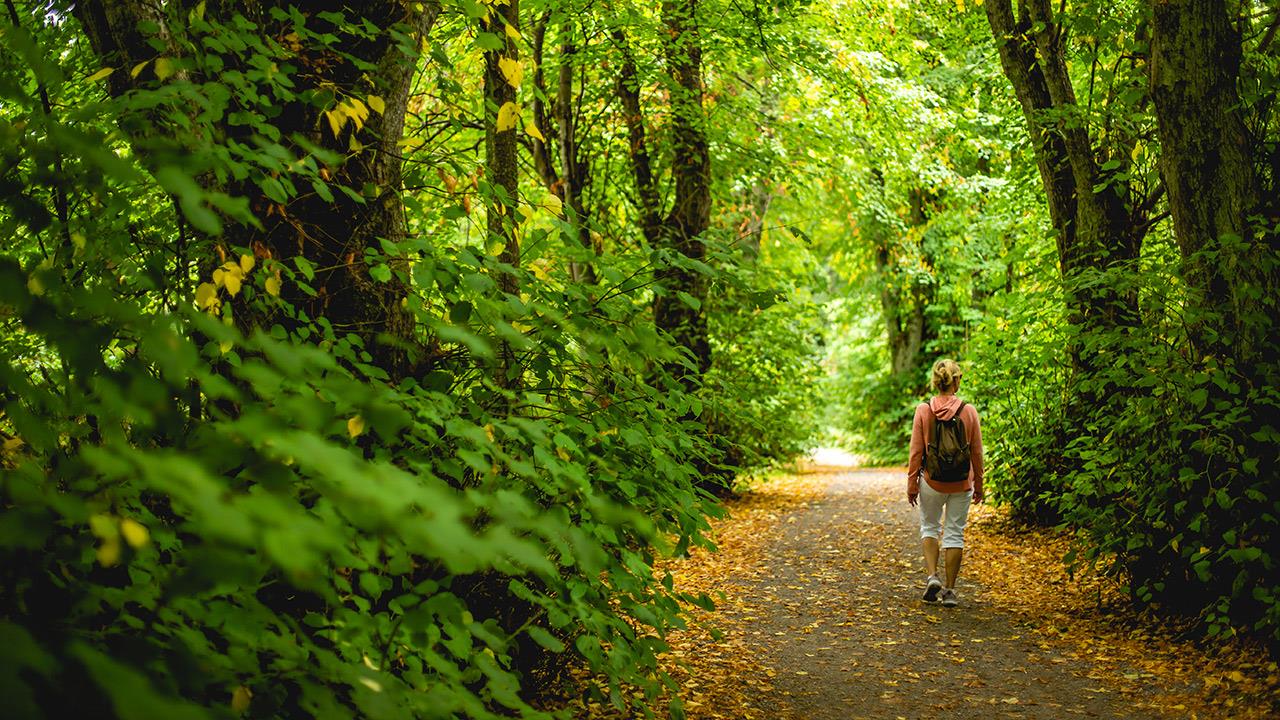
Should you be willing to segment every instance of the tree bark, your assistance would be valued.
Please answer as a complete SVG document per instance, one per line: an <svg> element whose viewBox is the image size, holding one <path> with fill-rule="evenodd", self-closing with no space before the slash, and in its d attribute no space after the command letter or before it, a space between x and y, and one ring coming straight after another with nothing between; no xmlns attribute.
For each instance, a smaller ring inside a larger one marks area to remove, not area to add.
<svg viewBox="0 0 1280 720"><path fill-rule="evenodd" d="M1194 329L1194 340L1203 352L1232 354L1248 362L1259 351L1274 320L1260 301L1275 293L1275 277L1268 277L1260 253L1274 254L1276 238L1254 227L1248 216L1259 212L1260 191L1237 87L1240 78L1241 38L1232 24L1226 4L1220 0L1157 0L1153 5L1150 81L1161 143L1160 170L1167 190L1175 237L1185 262L1187 280L1202 296L1203 307L1222 314L1221 322Z"/></svg>
<svg viewBox="0 0 1280 720"><path fill-rule="evenodd" d="M518 206L517 123L513 121L508 127L500 127L503 112L516 106L518 90L508 79L501 68L501 60L519 61L518 47L506 28L519 29L518 0L508 0L504 5L495 5L483 25L485 30L503 39L504 48L486 52L484 77L486 158L485 173L491 195L487 226L490 240L503 243L500 261L514 268L520 266L520 248L516 230L516 211ZM497 285L506 293L515 294L518 290L515 274L503 272Z"/></svg>
<svg viewBox="0 0 1280 720"><path fill-rule="evenodd" d="M702 260L706 254L701 235L709 228L711 200L710 184L711 166L704 111L701 66L701 45L696 22L697 0L664 0L661 13L669 34L666 52L668 68L674 83L671 89L674 201L661 229L660 240L663 247L693 260ZM664 289L654 300L655 324L693 354L697 372L681 375L687 387L695 387L712 362L706 321L702 311L706 298L706 285L699 271L669 265L658 273ZM695 307L679 296L681 292L694 299Z"/></svg>
<svg viewBox="0 0 1280 720"><path fill-rule="evenodd" d="M1062 278L1067 288L1069 320L1082 327L1081 337L1106 337L1109 330L1138 323L1136 294L1117 287L1115 283L1088 278L1089 273L1108 271L1134 263L1140 251L1143 227L1126 206L1127 187L1120 179L1103 174L1087 126L1083 123L1067 69L1062 27L1055 22L1048 0L1023 0L1016 20L1010 0L990 0L984 4L1005 73L1014 88L1029 129L1057 243ZM1079 340L1071 348L1074 366L1088 373L1113 361L1090 353Z"/></svg>
<svg viewBox="0 0 1280 720"><path fill-rule="evenodd" d="M899 270L897 249L902 243L895 230L874 217L867 217L860 223L874 244L876 270L879 277L879 292L891 373L898 378L905 378L919 368L921 352L926 342L935 336L935 330L929 326L926 312L933 299L932 286L907 277ZM925 206L930 194L922 188L914 188L908 199L908 235L915 229L922 230L929 220ZM881 195L880 206L888 207L884 193L883 174L876 168L871 174L874 185Z"/></svg>
<svg viewBox="0 0 1280 720"><path fill-rule="evenodd" d="M380 241L401 242L406 232L401 191L402 161L398 144L402 136L409 91L416 68L417 50L440 12L436 1L410 6L390 0L360 4L361 16L378 29L372 35L349 35L341 26L319 16L322 11L345 12L347 4L323 1L308 5L308 28L335 33L341 40L342 53L328 47L296 47L295 100L277 103L272 119L283 147L300 158L310 153L292 139L297 137L348 158L341 166L321 169L329 183L349 187L364 197L364 203L337 192L331 202L306 192L281 203L266 196L254 179L218 182L212 172L198 178L207 188L246 198L262 228L240 225L227 228L221 242L224 251L237 247L249 248L258 256L288 263L299 256L316 268L312 295L286 283L280 295L311 318L326 316L339 337L351 333L362 339L377 365L394 379L412 373L417 343L414 317L403 307L409 286L398 271L384 283L373 278L365 261L366 249L380 250ZM73 8L103 66L122 68L108 77L110 92L119 97L140 82L126 70L157 56L139 27L144 21L158 28L158 37L177 53L174 25L192 11L191 2L167 6L144 0L83 0ZM238 3L208 2L204 10L209 21L229 23L236 14L254 22L263 37L286 38L292 23L274 18L270 10L289 6L284 2L250 0ZM363 100L374 94L383 99L384 112L371 112L362 128L349 123L335 134L324 120L325 107L317 107L306 94L328 90L336 104L341 96ZM243 141L246 130L222 121L216 132ZM415 38L410 56L396 40L395 27ZM389 263L394 270L406 270L404 259L392 257ZM177 128L155 127L154 134L180 133ZM375 74L360 67L361 62L377 67ZM289 324L288 317L269 320ZM178 76L198 83L202 78Z"/></svg>
<svg viewBox="0 0 1280 720"><path fill-rule="evenodd" d="M621 55L621 62L617 79L616 89L623 109L623 119L628 131L630 160L641 218L640 225L645 239L651 244L656 244L662 223L658 189L653 174L652 162L647 140L644 114L640 96L641 83L635 59L624 31L619 27L611 33Z"/></svg>
<svg viewBox="0 0 1280 720"><path fill-rule="evenodd" d="M512 269L502 271L498 278L498 290L509 295L517 295L519 290L518 278L514 271L521 263L519 238L517 234L518 186L519 177L517 127L516 120L504 121L504 116L511 111L518 113L518 89L502 70L502 62L518 62L518 48L514 39L519 32L519 0L507 0L506 4L492 6L483 23L483 29L503 39L504 47L485 52L484 94L485 100L485 140L486 152L485 173L488 190L487 229L490 242L503 244L498 260ZM520 388L522 370L510 342L502 341L499 348L500 384L509 391Z"/></svg>
<svg viewBox="0 0 1280 720"><path fill-rule="evenodd" d="M578 114L574 96L577 47L574 41L574 28L571 20L565 18L562 28L556 87L551 112L547 112L540 96L548 95L543 67L548 14L537 26L533 44L536 64L535 81L540 93L534 100L535 122L558 151L553 159L547 143L533 139L535 166L548 189L562 201L568 223L575 235L574 239L594 257L601 251L592 240L584 199L589 167L588 163L580 159L580 143L577 125ZM596 284L595 262L571 260L570 275L574 282Z"/></svg>

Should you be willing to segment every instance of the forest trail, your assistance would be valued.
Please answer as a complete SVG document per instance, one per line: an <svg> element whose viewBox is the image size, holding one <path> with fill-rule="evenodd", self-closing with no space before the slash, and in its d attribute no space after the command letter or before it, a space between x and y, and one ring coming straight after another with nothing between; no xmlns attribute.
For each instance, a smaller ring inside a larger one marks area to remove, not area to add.
<svg viewBox="0 0 1280 720"><path fill-rule="evenodd" d="M678 586L719 596L717 613L704 615L707 625L673 637L674 674L691 718L850 720L857 718L1154 718L1263 717L1266 711L1244 696L1209 692L1232 686L1226 658L1211 658L1183 643L1100 618L1088 584L1067 590L1065 571L1044 560L1055 551L1045 546L1024 554L1020 539L1001 533L998 510L974 507L961 579L959 608L950 609L921 601L923 582L916 515L902 496L902 469L823 469L777 479L728 503L732 516L716 526L717 553L700 553L672 564ZM1094 612L1080 613L1081 602L1095 604ZM718 641L709 634L712 626L725 634Z"/></svg>
<svg viewBox="0 0 1280 720"><path fill-rule="evenodd" d="M831 474L822 495L780 518L785 532L771 542L765 556L766 572L750 584L746 600L757 617L750 641L775 672L774 692L793 715L813 720L861 718L926 717L976 718L1157 717L1137 710L1097 678L1088 664L1037 646L1017 619L992 606L985 588L963 574L959 586L961 605L953 609L920 600L923 583L916 516L901 496L901 470L865 470ZM970 562L984 562L981 546L970 546ZM760 694L761 708L771 705L769 694Z"/></svg>

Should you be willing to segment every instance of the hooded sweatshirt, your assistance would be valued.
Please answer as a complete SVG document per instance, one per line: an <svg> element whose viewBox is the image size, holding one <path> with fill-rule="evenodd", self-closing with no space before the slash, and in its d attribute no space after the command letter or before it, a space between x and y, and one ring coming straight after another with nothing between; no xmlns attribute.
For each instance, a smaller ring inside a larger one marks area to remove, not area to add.
<svg viewBox="0 0 1280 720"><path fill-rule="evenodd" d="M974 491L981 491L984 477L983 452L980 426L977 410L966 402L959 416L963 422L971 457L969 476L966 480L946 483L932 481L923 466L925 449L933 430L934 419L947 420L954 418L962 400L956 395L940 395L934 397L927 403L921 403L916 409L913 422L908 465L908 493L919 493L919 483L921 476L936 492L947 493Z"/></svg>

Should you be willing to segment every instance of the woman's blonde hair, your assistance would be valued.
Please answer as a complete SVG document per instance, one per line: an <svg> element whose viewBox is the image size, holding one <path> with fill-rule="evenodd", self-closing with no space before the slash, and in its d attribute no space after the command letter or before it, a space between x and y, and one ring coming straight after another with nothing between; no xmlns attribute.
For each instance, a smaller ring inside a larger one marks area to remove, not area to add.
<svg viewBox="0 0 1280 720"><path fill-rule="evenodd" d="M959 365L951 359L940 359L934 365L932 371L931 384L934 391L939 392L952 392L956 390L963 373Z"/></svg>

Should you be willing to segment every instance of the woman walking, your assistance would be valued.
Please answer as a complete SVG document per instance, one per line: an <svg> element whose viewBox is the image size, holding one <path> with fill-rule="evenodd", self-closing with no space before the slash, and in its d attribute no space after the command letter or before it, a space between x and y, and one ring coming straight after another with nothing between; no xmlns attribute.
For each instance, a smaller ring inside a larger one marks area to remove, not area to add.
<svg viewBox="0 0 1280 720"><path fill-rule="evenodd" d="M944 358L933 365L931 384L936 394L929 402L920 404L915 411L909 453L907 497L911 507L919 506L923 550L928 577L923 598L927 602L940 601L945 607L954 607L959 603L955 587L962 560L964 543L963 535L970 504L983 502L983 456L980 426L977 410L956 395L962 374L959 364ZM938 577L939 552L945 553L945 578Z"/></svg>

